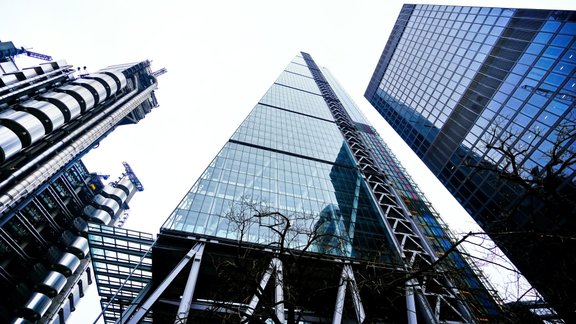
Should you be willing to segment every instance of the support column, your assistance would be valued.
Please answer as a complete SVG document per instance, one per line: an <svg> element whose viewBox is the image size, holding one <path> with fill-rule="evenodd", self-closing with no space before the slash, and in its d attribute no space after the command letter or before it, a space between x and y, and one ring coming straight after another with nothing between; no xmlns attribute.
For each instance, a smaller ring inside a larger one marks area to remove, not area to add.
<svg viewBox="0 0 576 324"><path fill-rule="evenodd" d="M187 264L195 255L199 250L203 250L205 243L201 242L197 242L190 250L179 262L176 266L147 299L140 305L134 309L133 313L127 313L128 318L125 323L132 324L138 324L148 311L157 300L160 296Z"/></svg>
<svg viewBox="0 0 576 324"><path fill-rule="evenodd" d="M195 287L197 281L204 248L204 245L201 245L197 250L194 256L192 263L191 268L180 304L178 309L175 323L186 324L188 317L193 298Z"/></svg>
<svg viewBox="0 0 576 324"><path fill-rule="evenodd" d="M333 315L333 324L338 324L342 322L342 317L346 292L346 289L349 288L356 315L357 322L362 323L366 317L364 309L361 301L360 296L358 289L351 266L349 264L345 264L342 271L339 284L338 289L335 308Z"/></svg>
<svg viewBox="0 0 576 324"><path fill-rule="evenodd" d="M407 319L407 323L410 324L417 324L417 314L415 298L414 293L414 289L412 286L412 282L410 281L406 283L406 299Z"/></svg>
<svg viewBox="0 0 576 324"><path fill-rule="evenodd" d="M273 258L270 263L269 266L263 275L258 288L260 290L255 293L250 302L246 311L246 315L242 317L242 322L244 322L252 315L258 304L260 297L260 292L264 291L265 288L272 274L274 274L275 278L275 306L274 306L277 319L281 322L284 322L284 308L283 285L282 262L277 258Z"/></svg>

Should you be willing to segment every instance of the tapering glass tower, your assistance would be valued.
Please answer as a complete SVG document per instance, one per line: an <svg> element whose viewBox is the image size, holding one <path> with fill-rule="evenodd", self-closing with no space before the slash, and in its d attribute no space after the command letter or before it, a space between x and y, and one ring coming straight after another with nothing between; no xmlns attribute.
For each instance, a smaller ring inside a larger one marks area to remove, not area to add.
<svg viewBox="0 0 576 324"><path fill-rule="evenodd" d="M375 131L327 70L318 68L309 54L301 53L292 60L207 168L163 225L152 251L152 284L134 301L127 301L123 319L130 322L153 318L154 322L244 320L285 322L364 321L415 322L419 319L463 322L492 320L500 317L499 306L473 269L457 250L451 249L453 243L437 215Z"/></svg>

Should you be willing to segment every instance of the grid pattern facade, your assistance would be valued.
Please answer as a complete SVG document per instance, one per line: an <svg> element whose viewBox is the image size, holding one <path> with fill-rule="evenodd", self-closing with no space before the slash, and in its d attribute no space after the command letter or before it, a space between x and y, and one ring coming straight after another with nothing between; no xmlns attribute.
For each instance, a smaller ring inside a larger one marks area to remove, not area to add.
<svg viewBox="0 0 576 324"><path fill-rule="evenodd" d="M545 165L549 158L548 153L554 144L557 129L563 122L576 120L573 112L576 95L576 79L573 72L576 66L575 23L571 21L573 12L422 5L406 5L397 23L405 28L394 44L389 42L385 51L393 51L388 60L380 61L380 75L374 75L366 96L392 126L441 179L472 214L487 213L484 202L498 194L502 182L496 183L487 178L479 181L471 179L473 175L462 170L469 161L488 161L497 165L505 166L505 157L494 149L486 150L485 144L494 126L498 126L497 136L503 136L509 132L515 133L517 147L531 147L521 158L519 167L528 170ZM573 165L565 173L568 182L573 181L575 171ZM574 146L574 142L567 142L566 147Z"/></svg>
<svg viewBox="0 0 576 324"><path fill-rule="evenodd" d="M148 284L152 277L152 260L149 251L154 241L151 234L140 232L109 226L89 223L89 232L90 252L99 295L101 298L100 302L103 310L103 318L106 323L112 323L121 318L122 313L130 306L138 295ZM151 314L141 322L151 323Z"/></svg>
<svg viewBox="0 0 576 324"><path fill-rule="evenodd" d="M464 207L485 230L510 230L572 235L576 227L573 222L574 210L566 206L562 212L551 213L545 202L527 196L529 191L518 184L479 169L487 166L506 172L520 170L519 176L528 179L545 176L552 149L572 155L576 150L574 134L576 95L576 13L565 11L421 5L404 5L366 91L365 96ZM562 306L564 314L572 314L576 306L571 288L559 284L559 269L575 269L572 256L563 254L568 242L542 244L530 251L531 259L524 257L525 246L502 239L500 243L531 283L549 298ZM576 167L571 163L557 177L554 191L568 197L564 201L567 206L574 206ZM516 154L514 165L502 151L488 145L501 142ZM561 133L571 129L571 136Z"/></svg>

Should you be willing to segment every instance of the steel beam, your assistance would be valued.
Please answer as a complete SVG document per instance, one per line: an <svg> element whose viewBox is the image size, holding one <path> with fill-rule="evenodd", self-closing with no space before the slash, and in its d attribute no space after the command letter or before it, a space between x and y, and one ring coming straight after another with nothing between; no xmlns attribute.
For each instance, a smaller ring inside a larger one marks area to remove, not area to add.
<svg viewBox="0 0 576 324"><path fill-rule="evenodd" d="M175 323L186 324L188 317L190 307L192 303L195 286L197 281L204 248L204 245L201 245L196 252L193 259L192 263L191 268L183 295L181 299L180 304L178 309Z"/></svg>
<svg viewBox="0 0 576 324"><path fill-rule="evenodd" d="M205 243L201 242L197 242L189 251L179 262L169 274L146 300L142 305L134 309L135 310L133 314L126 314L128 318L125 323L131 324L135 324L140 322L140 321L160 296L187 264L195 255L198 251L204 248ZM119 323L118 321L115 323Z"/></svg>

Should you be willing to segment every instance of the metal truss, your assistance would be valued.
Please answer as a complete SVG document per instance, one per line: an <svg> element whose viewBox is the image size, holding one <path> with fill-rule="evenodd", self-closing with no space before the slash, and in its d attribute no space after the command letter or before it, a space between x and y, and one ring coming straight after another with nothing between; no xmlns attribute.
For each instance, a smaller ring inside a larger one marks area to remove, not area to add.
<svg viewBox="0 0 576 324"><path fill-rule="evenodd" d="M147 299L137 306L129 308L121 317L127 319L117 321L117 323L124 323L135 324L140 322L141 320L166 289L189 262L193 259L191 268L181 301L179 305L177 317L178 323L186 323L190 307L192 303L195 285L197 281L201 260L205 245L203 242L198 242L187 253Z"/></svg>
<svg viewBox="0 0 576 324"><path fill-rule="evenodd" d="M242 317L242 322L249 322L248 317L252 315L256 308L260 299L259 297L264 290L271 276L274 275L274 295L275 299L274 303L275 313L278 320L283 323L285 321L284 310L283 280L283 269L282 261L277 258L273 258L270 263L268 268L263 275L259 285L258 290L253 296L246 311L246 316Z"/></svg>
<svg viewBox="0 0 576 324"><path fill-rule="evenodd" d="M460 322L466 323L473 322L470 313L462 302L453 286L445 275L438 269L433 269L436 257L420 232L400 198L370 154L370 149L364 142L358 129L320 70L309 54L302 52L303 57L351 152L364 179L378 206L385 225L395 246L397 252L403 261L406 270L412 272L422 272L416 278L410 279L407 283L407 289L415 294L407 293L408 323L416 323L415 311L413 298L416 297L416 301L428 323L438 323L446 320L442 315L441 310L449 309L452 322L454 317L458 317Z"/></svg>

